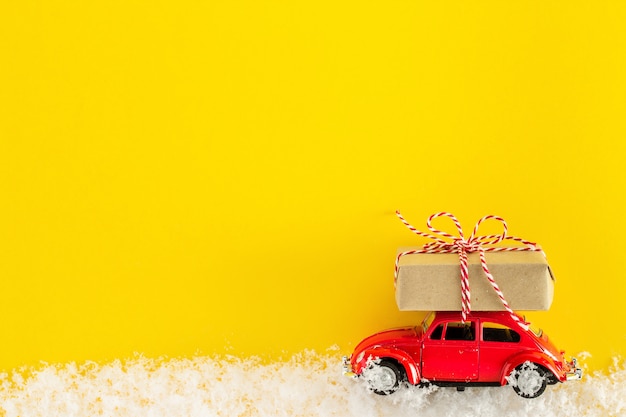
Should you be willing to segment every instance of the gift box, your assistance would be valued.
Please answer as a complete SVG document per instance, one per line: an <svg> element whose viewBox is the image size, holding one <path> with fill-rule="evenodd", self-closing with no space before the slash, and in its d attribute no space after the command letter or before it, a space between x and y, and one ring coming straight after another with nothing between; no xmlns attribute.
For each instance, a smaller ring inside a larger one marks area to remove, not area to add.
<svg viewBox="0 0 626 417"><path fill-rule="evenodd" d="M458 311L462 309L459 253L420 253L400 256L398 260L395 292L398 308L403 311ZM486 252L485 257L488 268L510 306L514 310L548 310L552 302L554 291L554 277L542 251L516 251ZM483 271L478 252L468 254L468 262L471 310L480 311L494 311L505 310L502 302ZM402 248L399 253L411 250L411 248Z"/></svg>

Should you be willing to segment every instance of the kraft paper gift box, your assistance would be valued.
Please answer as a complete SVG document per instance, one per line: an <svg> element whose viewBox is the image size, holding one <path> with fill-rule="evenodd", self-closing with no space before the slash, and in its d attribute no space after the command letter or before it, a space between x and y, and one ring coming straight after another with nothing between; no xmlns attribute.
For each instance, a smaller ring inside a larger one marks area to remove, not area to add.
<svg viewBox="0 0 626 417"><path fill-rule="evenodd" d="M459 255L455 253L447 254L435 254L414 254L401 256L398 263L398 273L396 283L396 301L399 309L403 311L461 311L461 284ZM514 251L510 252L485 252L486 262L490 271L510 306L514 310L548 310L552 302L554 290L554 278L543 253L539 251ZM471 294L471 309L477 311L499 311L505 309L482 269L478 253L469 253L468 258L469 281ZM403 248L398 253L412 249Z"/></svg>

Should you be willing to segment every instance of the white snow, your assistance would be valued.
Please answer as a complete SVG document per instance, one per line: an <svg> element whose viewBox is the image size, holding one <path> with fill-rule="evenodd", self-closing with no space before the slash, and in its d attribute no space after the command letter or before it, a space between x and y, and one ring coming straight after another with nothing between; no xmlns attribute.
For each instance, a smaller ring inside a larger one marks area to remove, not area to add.
<svg viewBox="0 0 626 417"><path fill-rule="evenodd" d="M527 398L533 398L541 394L538 392L541 390L544 383L545 378L537 365L529 361L527 361L516 369L506 378L509 385L519 391L521 395Z"/></svg>
<svg viewBox="0 0 626 417"><path fill-rule="evenodd" d="M303 352L283 362L264 363L257 358L242 359L233 357L202 357L174 359L147 359L139 356L129 360L100 364L95 363L47 365L36 368L25 368L0 376L0 413L8 417L23 416L130 416L163 417L188 416L339 416L343 417L404 416L470 417L511 416L626 416L626 362L617 360L609 372L583 376L583 380L548 386L543 395L535 399L524 399L515 394L511 387L473 388L458 393L454 388L405 388L389 396L380 396L367 391L364 381L346 378L342 374L341 354L334 350L322 354Z"/></svg>

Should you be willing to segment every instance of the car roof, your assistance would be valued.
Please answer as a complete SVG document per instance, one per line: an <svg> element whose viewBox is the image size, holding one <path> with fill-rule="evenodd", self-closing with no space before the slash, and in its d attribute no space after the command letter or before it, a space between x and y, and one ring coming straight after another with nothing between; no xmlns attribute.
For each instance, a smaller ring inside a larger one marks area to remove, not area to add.
<svg viewBox="0 0 626 417"><path fill-rule="evenodd" d="M501 322L509 322L513 321L509 313L505 311L473 311L466 316L468 320L472 319L476 319L495 320ZM462 320L462 313L459 311L437 311L435 313L437 319L450 320ZM521 320L522 317L518 315Z"/></svg>

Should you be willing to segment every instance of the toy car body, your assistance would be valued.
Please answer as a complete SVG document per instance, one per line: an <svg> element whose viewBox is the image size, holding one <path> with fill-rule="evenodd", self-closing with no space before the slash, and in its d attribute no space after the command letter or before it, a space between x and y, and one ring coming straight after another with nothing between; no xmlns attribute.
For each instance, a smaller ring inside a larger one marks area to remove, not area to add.
<svg viewBox="0 0 626 417"><path fill-rule="evenodd" d="M388 330L372 335L358 344L351 356L344 358L344 370L347 375L364 377L373 391L378 394L389 394L396 391L404 381L415 386L428 383L446 386L455 386L460 390L473 385L500 386L510 384L521 397L533 398L542 394L547 385L582 378L582 370L577 367L576 360L565 361L564 352L558 350L541 330L524 329L506 312L472 312L463 323L460 312L434 312L429 314L419 326Z"/></svg>

